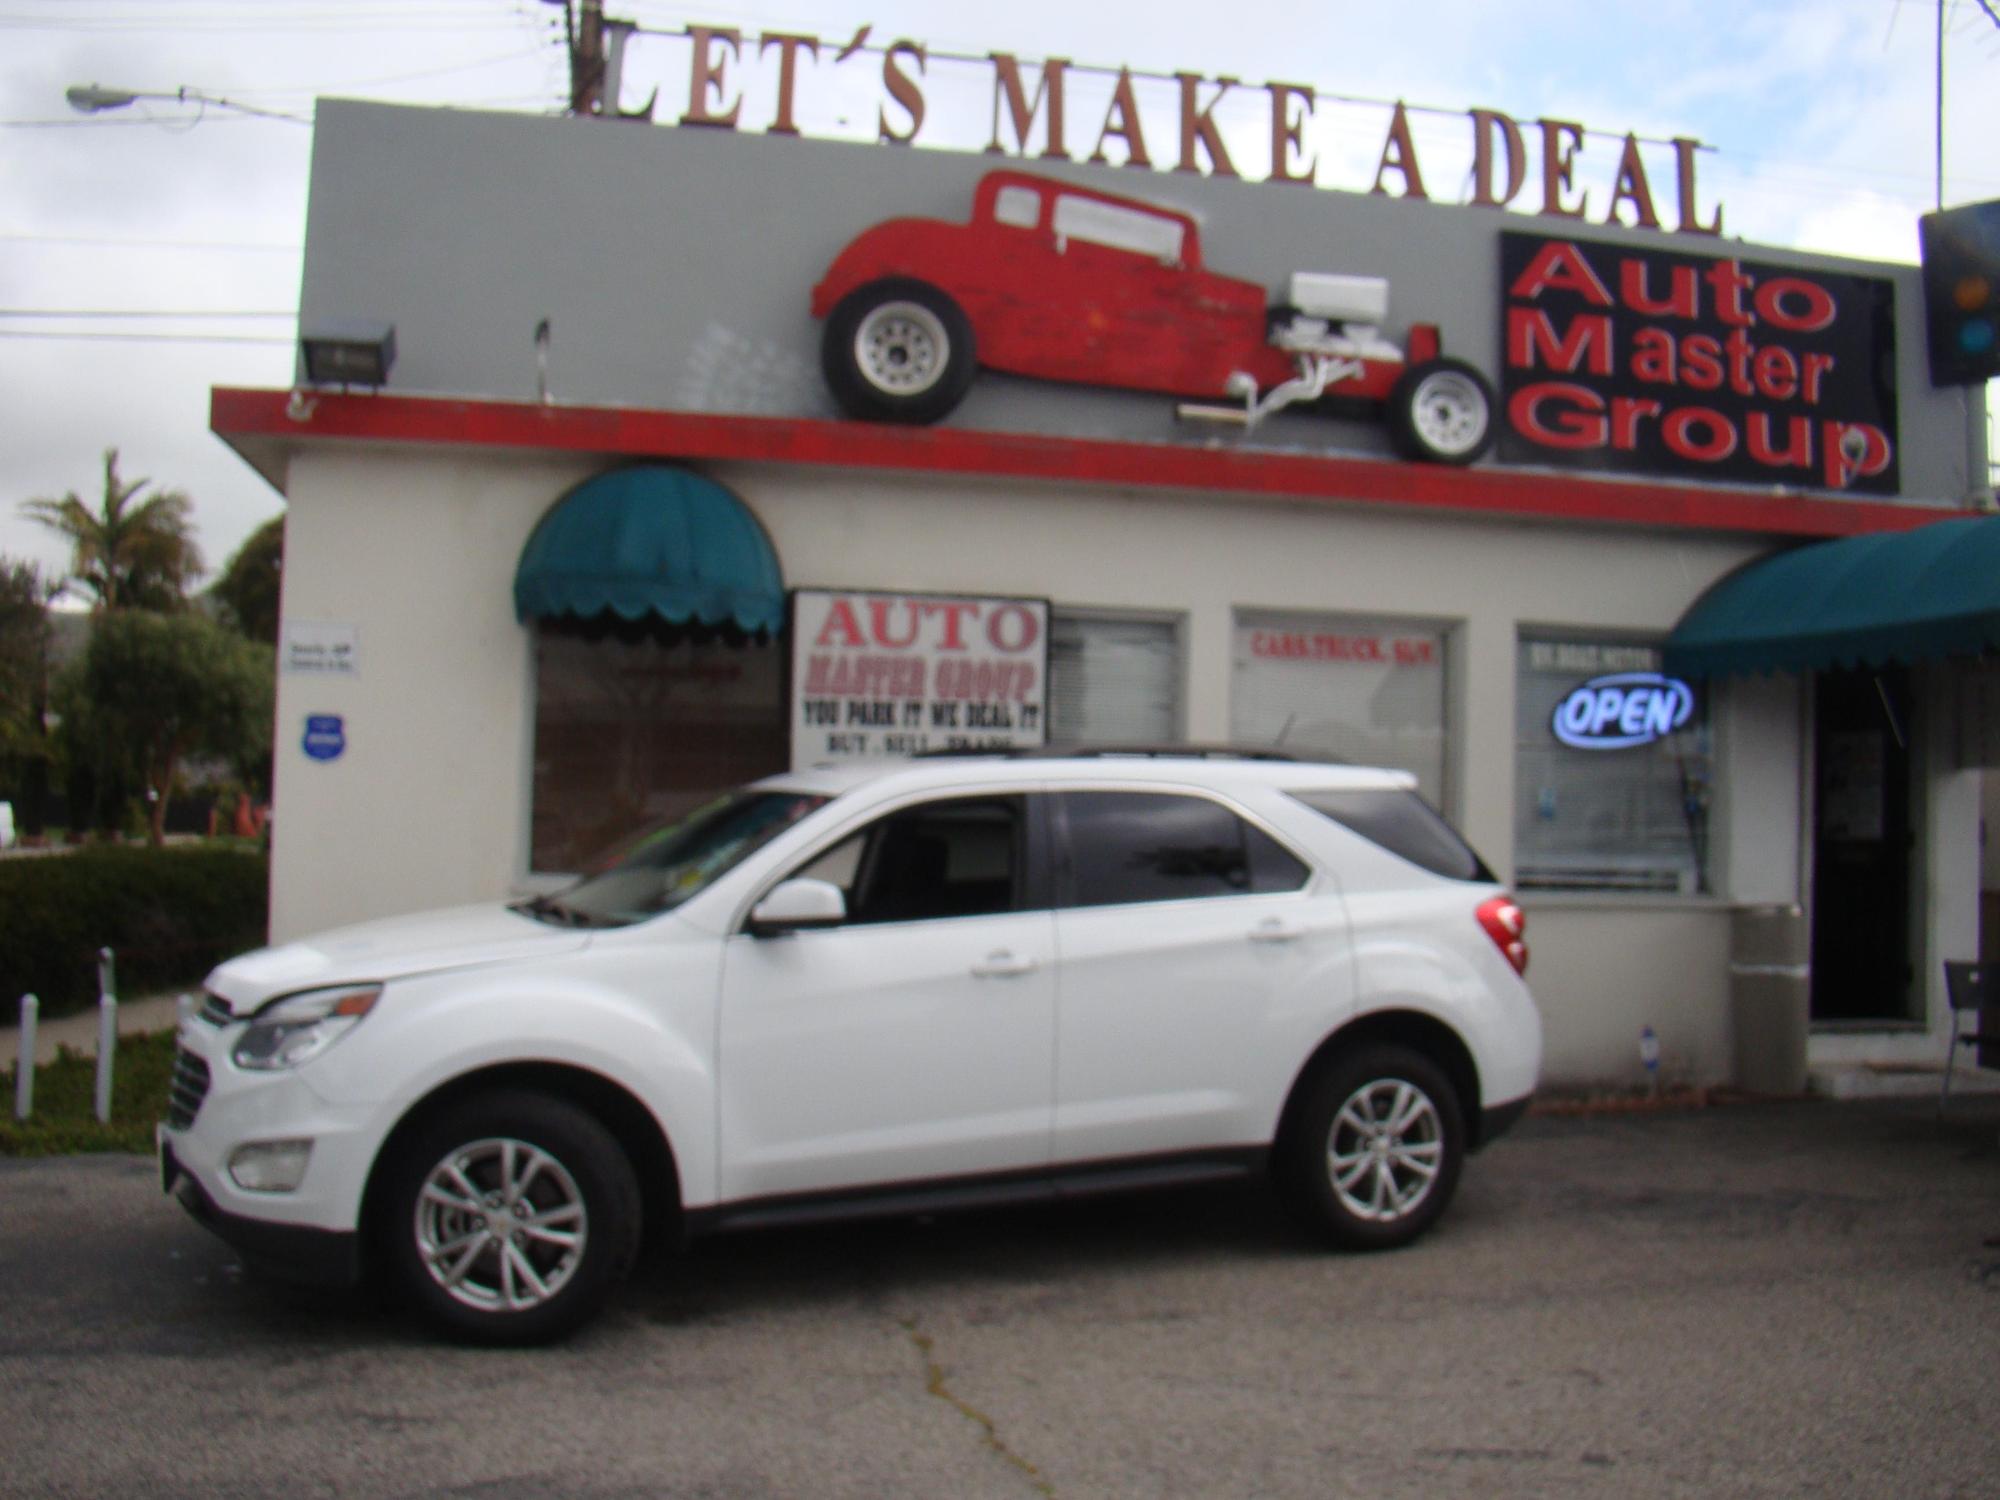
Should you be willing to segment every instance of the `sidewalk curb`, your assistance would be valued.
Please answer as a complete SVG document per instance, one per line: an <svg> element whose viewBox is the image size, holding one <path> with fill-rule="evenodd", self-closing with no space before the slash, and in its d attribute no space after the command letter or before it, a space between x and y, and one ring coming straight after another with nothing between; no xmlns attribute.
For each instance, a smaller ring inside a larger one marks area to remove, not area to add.
<svg viewBox="0 0 2000 1500"><path fill-rule="evenodd" d="M89 1057L96 1057L99 1028L99 1008L93 1004L74 1014L52 1019L37 1020L35 1059L37 1065L53 1062L62 1046ZM163 995L153 995L119 1003L117 1019L120 1038L174 1030L178 1023L178 1002L181 991ZM0 1028L0 1067L13 1067L19 1058L18 998L12 1013Z"/></svg>

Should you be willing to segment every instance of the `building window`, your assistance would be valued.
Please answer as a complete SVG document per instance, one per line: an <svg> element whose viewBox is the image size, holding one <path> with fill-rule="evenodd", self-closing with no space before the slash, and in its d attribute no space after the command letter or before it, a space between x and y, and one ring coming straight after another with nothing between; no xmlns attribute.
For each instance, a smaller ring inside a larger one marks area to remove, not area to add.
<svg viewBox="0 0 2000 1500"><path fill-rule="evenodd" d="M1708 814L1712 774L1712 740L1704 697L1697 687L1662 680L1660 651L1636 644L1522 638L1518 648L1515 880L1522 889L1623 890L1693 894L1708 891Z"/></svg>
<svg viewBox="0 0 2000 1500"><path fill-rule="evenodd" d="M1049 655L1050 743L1081 745L1166 744L1181 738L1181 663L1178 625L1172 620L1100 616L1057 612L1051 618Z"/></svg>
<svg viewBox="0 0 2000 1500"><path fill-rule="evenodd" d="M1237 616L1232 652L1231 737L1239 744L1326 755L1353 763L1405 769L1415 774L1424 797L1436 806L1446 806L1445 635L1440 628L1395 620L1244 611Z"/></svg>
<svg viewBox="0 0 2000 1500"><path fill-rule="evenodd" d="M567 618L539 621L536 627L536 711L530 869L545 872L585 871L601 853L648 825L674 819L744 782L785 769L789 761L782 686L784 646L735 631L649 620L630 624L608 616L586 623Z"/></svg>

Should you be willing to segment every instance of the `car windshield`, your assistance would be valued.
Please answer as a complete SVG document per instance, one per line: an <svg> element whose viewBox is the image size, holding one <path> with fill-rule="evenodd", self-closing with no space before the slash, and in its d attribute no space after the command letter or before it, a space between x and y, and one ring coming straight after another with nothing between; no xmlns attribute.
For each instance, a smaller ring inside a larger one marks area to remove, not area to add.
<svg viewBox="0 0 2000 1500"><path fill-rule="evenodd" d="M609 927L629 925L674 908L702 891L762 846L831 799L821 794L744 790L708 803L674 822L650 830L633 839L599 869L558 895L537 897L516 909L558 926Z"/></svg>

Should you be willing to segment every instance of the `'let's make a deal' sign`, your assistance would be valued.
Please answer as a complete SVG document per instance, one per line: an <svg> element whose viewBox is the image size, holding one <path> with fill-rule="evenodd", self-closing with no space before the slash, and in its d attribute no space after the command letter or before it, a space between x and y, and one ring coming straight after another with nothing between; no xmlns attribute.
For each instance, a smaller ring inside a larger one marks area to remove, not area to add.
<svg viewBox="0 0 2000 1500"><path fill-rule="evenodd" d="M1504 231L1501 236L1503 323L1501 459L1510 463L1572 466L1720 482L1885 494L1898 493L1893 284L1884 279Z"/></svg>
<svg viewBox="0 0 2000 1500"><path fill-rule="evenodd" d="M801 590L792 595L792 762L795 769L836 761L914 754L926 751L1001 749L1040 746L1046 740L1047 601L979 597Z"/></svg>

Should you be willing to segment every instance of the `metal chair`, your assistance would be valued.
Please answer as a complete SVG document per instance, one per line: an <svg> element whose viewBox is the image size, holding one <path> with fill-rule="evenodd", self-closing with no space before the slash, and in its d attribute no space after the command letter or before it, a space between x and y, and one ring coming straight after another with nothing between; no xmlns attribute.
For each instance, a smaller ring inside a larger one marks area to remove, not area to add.
<svg viewBox="0 0 2000 1500"><path fill-rule="evenodd" d="M1984 1068L2000 1068L2000 998L1992 994L1988 966L1975 962L1947 961L1944 965L1948 999L1952 1014L1952 1027L1938 1109L1942 1114L1948 1096L1959 1047L1968 1046L1975 1048L1975 1065ZM1962 1031L1962 1019L1969 1011L1976 1016L1977 1030L1969 1033Z"/></svg>

